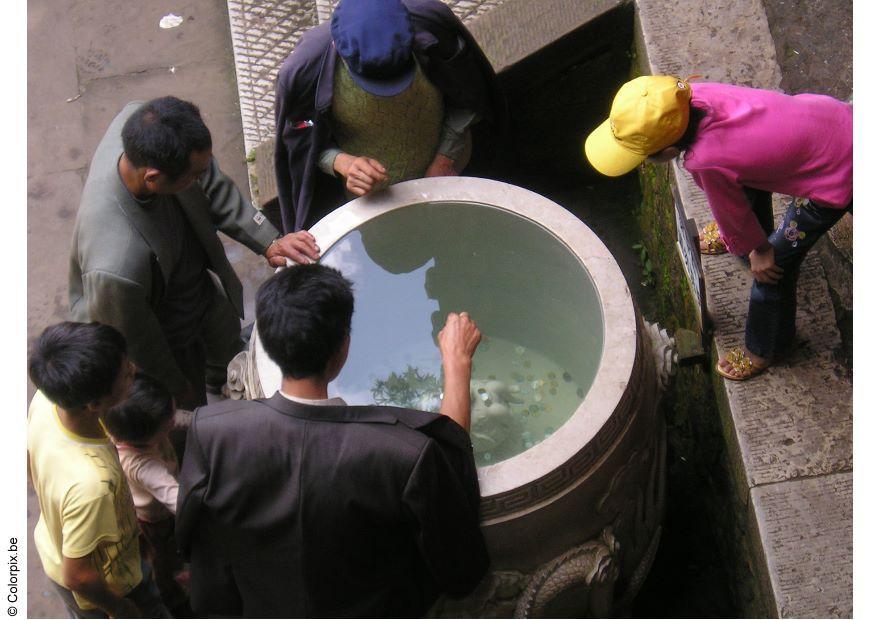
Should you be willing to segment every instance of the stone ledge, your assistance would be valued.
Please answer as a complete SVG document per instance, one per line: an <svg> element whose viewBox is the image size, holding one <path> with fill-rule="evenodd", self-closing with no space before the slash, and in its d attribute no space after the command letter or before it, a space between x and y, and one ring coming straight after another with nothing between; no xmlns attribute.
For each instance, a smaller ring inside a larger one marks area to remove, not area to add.
<svg viewBox="0 0 875 620"><path fill-rule="evenodd" d="M797 321L799 345L788 361L756 379L739 383L715 380L719 400L726 402L723 425L733 465L739 499L750 507L751 546L758 547L752 559L770 587L772 600L761 602L781 617L817 615L842 617L852 614L851 492L852 446L852 384L834 354L842 346L819 257L810 252L800 276ZM677 12L675 3L662 0L638 0L638 52L648 73L701 74L706 81L722 81L778 90L781 77L766 16L759 0L744 0L689 3L687 11ZM715 349L720 353L742 343L750 283L749 272L732 256L709 257L703 263L710 313L715 322ZM705 197L685 171L676 164L672 168L686 214L701 226L712 218ZM829 551L829 567L825 569L811 550ZM783 208L775 208L777 218L783 215Z"/></svg>
<svg viewBox="0 0 875 620"><path fill-rule="evenodd" d="M752 508L759 524L763 547L771 551L765 559L779 617L852 617L853 611L849 588L850 571L846 560L853 554L852 473L847 472L755 487L752 491ZM799 541L804 541L804 550L800 550Z"/></svg>

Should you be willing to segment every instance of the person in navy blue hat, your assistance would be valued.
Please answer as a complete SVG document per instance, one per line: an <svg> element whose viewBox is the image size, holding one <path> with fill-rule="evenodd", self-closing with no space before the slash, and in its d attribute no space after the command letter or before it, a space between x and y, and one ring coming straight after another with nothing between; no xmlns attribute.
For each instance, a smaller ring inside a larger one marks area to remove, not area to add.
<svg viewBox="0 0 875 620"><path fill-rule="evenodd" d="M276 176L283 227L287 232L304 229L347 200L380 190L390 184L417 177L459 175L471 158L472 148L480 133L494 133L503 125L504 105L492 67L469 32L447 6L438 0L340 0L329 21L306 32L279 72L276 99Z"/></svg>

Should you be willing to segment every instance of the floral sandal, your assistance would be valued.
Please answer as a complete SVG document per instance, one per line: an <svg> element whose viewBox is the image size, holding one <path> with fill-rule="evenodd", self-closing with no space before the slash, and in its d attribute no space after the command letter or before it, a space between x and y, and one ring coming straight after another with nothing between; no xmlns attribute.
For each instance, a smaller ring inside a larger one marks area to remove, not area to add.
<svg viewBox="0 0 875 620"><path fill-rule="evenodd" d="M743 381L754 377L760 374L768 368L768 364L764 365L756 365L742 349L738 347L734 347L727 352L725 359L731 367L732 372L727 372L721 367L719 362L714 366L717 373L730 380L737 381Z"/></svg>
<svg viewBox="0 0 875 620"><path fill-rule="evenodd" d="M728 251L716 222L711 222L702 229L700 240L700 254L717 255L724 254Z"/></svg>

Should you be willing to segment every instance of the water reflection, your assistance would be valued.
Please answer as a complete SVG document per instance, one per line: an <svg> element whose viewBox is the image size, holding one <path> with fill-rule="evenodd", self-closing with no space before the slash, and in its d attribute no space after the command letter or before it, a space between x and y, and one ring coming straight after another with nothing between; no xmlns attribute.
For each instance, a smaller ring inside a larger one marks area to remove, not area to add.
<svg viewBox="0 0 875 620"><path fill-rule="evenodd" d="M475 355L472 388L472 437L479 464L497 462L536 444L560 426L576 408L592 383L601 353L603 325L594 286L578 261L549 232L518 217L494 208L461 204L422 204L396 210L373 219L352 231L325 253L322 262L335 267L354 282L356 301L352 343L348 363L330 390L353 404L388 404L436 411L440 405L441 368L436 338L449 312L469 311L486 337Z"/></svg>

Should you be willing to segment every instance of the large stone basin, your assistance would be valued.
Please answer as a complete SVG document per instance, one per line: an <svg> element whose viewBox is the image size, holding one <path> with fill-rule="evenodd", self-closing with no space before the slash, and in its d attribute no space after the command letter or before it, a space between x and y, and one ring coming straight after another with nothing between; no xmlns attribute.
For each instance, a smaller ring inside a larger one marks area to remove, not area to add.
<svg viewBox="0 0 875 620"><path fill-rule="evenodd" d="M376 402L436 409L439 405L439 359L434 339L448 311L468 310L486 336L475 360L472 433L482 498L482 526L492 559L491 571L471 597L461 601L441 600L432 612L439 616L599 616L623 612L646 575L659 541L664 485L664 425L656 412L659 390L649 331L637 313L622 273L606 247L585 224L557 204L528 190L496 181L475 178L453 177L407 181L371 197L355 199L324 218L311 230L323 251L323 261L339 268L355 283L356 305L350 362L329 391L353 404ZM280 386L280 371L261 349L256 330L243 369L235 368L246 397L270 396Z"/></svg>

